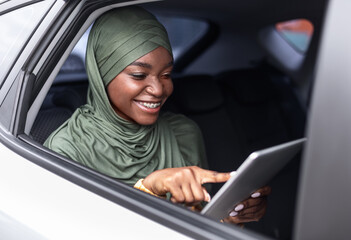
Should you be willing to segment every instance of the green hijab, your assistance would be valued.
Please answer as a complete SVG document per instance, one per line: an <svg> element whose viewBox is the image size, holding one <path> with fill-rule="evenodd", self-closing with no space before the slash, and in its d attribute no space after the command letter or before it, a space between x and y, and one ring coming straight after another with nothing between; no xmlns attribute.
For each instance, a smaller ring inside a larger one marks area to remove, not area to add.
<svg viewBox="0 0 351 240"><path fill-rule="evenodd" d="M156 19L152 14L139 7L126 7L112 10L98 18L91 30L88 41L86 59L86 67L89 80L88 103L75 111L70 119L49 136L44 145L53 150L86 166L131 185L139 179L144 178L152 172L159 169L194 165L203 166L206 162L204 149L201 134L196 124L182 115L178 115L167 113L161 114L156 123L152 125L145 126L127 121L117 115L110 104L106 91L106 87L125 67L146 54L161 46L168 50L172 56L172 52L166 30Z"/></svg>

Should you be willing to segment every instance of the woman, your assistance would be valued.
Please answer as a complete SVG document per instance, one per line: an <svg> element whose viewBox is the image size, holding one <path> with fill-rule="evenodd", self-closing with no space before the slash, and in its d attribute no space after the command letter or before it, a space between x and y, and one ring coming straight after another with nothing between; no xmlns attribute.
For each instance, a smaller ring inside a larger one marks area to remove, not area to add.
<svg viewBox="0 0 351 240"><path fill-rule="evenodd" d="M139 7L126 7L107 12L96 21L90 33L87 47L86 66L89 79L88 103L75 111L71 118L46 139L45 146L65 156L93 169L154 195L163 196L167 193L171 193L173 202L192 204L211 199L202 184L210 182L225 182L230 178L230 173L219 173L206 170L206 158L201 134L196 124L182 115L159 112L162 106L173 91L171 76L173 61L172 52L166 31L153 15ZM238 205L227 221L238 223L257 220L265 213L265 200L259 197L255 199L251 198ZM269 194L269 188L263 188L254 194L264 196Z"/></svg>

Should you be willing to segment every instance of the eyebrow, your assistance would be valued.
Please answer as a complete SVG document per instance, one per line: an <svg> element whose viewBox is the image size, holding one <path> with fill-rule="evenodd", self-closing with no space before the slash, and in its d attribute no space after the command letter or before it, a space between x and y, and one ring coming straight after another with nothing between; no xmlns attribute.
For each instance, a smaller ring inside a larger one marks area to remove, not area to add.
<svg viewBox="0 0 351 240"><path fill-rule="evenodd" d="M130 66L132 65L133 66L137 66L149 69L152 69L152 65L148 64L149 63L134 61L136 62L131 63ZM167 68L173 65L173 60L171 61L166 65L165 64L165 68Z"/></svg>
<svg viewBox="0 0 351 240"><path fill-rule="evenodd" d="M130 64L132 66L137 66L145 68L152 69L152 65L151 65L147 63L141 62L137 62L137 61Z"/></svg>

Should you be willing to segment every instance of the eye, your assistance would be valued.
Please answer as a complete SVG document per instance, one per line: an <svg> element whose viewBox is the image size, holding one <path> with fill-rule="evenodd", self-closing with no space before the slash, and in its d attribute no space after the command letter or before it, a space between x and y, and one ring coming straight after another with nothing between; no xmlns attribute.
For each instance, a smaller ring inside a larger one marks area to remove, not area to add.
<svg viewBox="0 0 351 240"><path fill-rule="evenodd" d="M133 79L138 80L142 80L146 78L148 76L146 74L142 73L132 73L130 74L129 74Z"/></svg>
<svg viewBox="0 0 351 240"><path fill-rule="evenodd" d="M161 77L164 79L171 79L171 73L170 72L168 73L161 74L163 75Z"/></svg>

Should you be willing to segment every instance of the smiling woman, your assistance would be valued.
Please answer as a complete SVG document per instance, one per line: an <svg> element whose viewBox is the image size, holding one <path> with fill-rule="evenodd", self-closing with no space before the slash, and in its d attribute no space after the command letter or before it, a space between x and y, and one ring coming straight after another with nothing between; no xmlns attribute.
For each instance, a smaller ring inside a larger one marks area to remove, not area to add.
<svg viewBox="0 0 351 240"><path fill-rule="evenodd" d="M161 108L174 89L171 77L173 62L172 52L166 30L149 12L137 7L128 7L110 11L98 19L93 26L88 39L86 65L89 80L88 103L75 111L71 118L49 136L44 145L65 156L102 173L153 195L164 197L170 192L172 202L195 205L202 201L209 201L210 197L203 183L224 182L230 178L230 174L204 170L207 166L205 151L201 133L197 125L191 120L180 114L160 113ZM263 216L265 209L265 196L271 191L260 189L258 198L251 198L238 205L226 221L236 223L255 221Z"/></svg>
<svg viewBox="0 0 351 240"><path fill-rule="evenodd" d="M160 105L156 108L151 108L151 104L164 103L172 91L172 82L170 78L170 72L172 68L172 52L165 29L151 14L140 8L134 7L129 7L108 12L98 19L91 30L87 47L86 67L89 80L88 103L75 111L71 118L54 132L50 136L45 143L46 146L57 152L82 164L133 186L138 180L146 177L155 170L188 166L197 166L206 167L206 161L201 133L195 123L181 115L166 113L159 116Z"/></svg>
<svg viewBox="0 0 351 240"><path fill-rule="evenodd" d="M127 120L143 125L150 125L156 122L162 106L173 91L173 84L171 78L171 72L173 64L172 58L168 51L163 47L159 47L132 63L111 81L107 88L107 92L113 108L118 115Z"/></svg>

